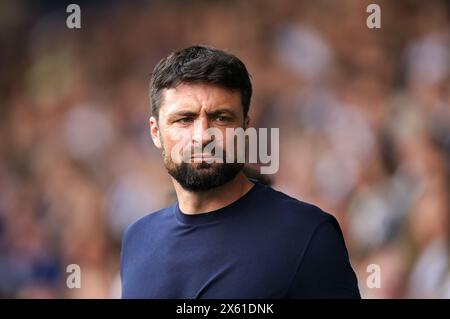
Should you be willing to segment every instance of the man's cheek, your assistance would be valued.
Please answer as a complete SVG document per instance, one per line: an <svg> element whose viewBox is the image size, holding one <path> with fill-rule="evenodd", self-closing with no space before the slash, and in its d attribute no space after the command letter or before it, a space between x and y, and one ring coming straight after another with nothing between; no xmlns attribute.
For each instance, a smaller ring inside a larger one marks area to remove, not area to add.
<svg viewBox="0 0 450 319"><path fill-rule="evenodd" d="M168 134L166 144L168 149L165 151L169 151L168 154L173 162L179 164L183 161L190 158L190 153L189 155L191 143L190 132L188 129L177 129L172 131Z"/></svg>

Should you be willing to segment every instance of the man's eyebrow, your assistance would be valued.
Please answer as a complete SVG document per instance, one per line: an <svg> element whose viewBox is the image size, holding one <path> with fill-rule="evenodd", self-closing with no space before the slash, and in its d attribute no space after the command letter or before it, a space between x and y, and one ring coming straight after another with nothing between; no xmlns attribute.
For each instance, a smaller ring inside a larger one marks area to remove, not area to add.
<svg viewBox="0 0 450 319"><path fill-rule="evenodd" d="M235 113L232 111L228 109L222 108L220 109L214 109L213 111L209 112L208 111L208 115L212 115L227 114L233 116L235 116Z"/></svg>
<svg viewBox="0 0 450 319"><path fill-rule="evenodd" d="M181 110L183 111L177 111L170 114L169 117L175 117L182 116L193 117L198 116L198 114L197 112L189 111L185 111Z"/></svg>

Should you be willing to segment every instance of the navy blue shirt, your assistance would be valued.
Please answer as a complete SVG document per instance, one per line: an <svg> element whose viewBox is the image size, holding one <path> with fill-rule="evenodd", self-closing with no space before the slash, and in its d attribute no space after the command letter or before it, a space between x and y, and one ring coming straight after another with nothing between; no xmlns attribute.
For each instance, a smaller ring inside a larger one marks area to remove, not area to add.
<svg viewBox="0 0 450 319"><path fill-rule="evenodd" d="M341 230L335 218L315 206L297 200L256 181L254 186L241 198L223 208L208 213L192 215L184 214L180 209L178 203L144 217L129 227L125 233L122 245L121 260L122 298L249 298L254 299L277 298L360 298L356 277L351 267Z"/></svg>

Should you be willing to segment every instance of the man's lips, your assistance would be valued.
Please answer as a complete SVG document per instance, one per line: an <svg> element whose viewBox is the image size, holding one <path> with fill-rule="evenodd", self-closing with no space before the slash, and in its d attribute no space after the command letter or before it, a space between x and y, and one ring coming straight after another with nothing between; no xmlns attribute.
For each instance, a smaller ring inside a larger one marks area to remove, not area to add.
<svg viewBox="0 0 450 319"><path fill-rule="evenodd" d="M195 154L191 156L191 159L200 158L205 159L209 159L214 158L216 157L210 154Z"/></svg>
<svg viewBox="0 0 450 319"><path fill-rule="evenodd" d="M205 162L215 162L217 159L218 158L210 154L196 154L192 156L191 157L189 161L192 162L196 163Z"/></svg>

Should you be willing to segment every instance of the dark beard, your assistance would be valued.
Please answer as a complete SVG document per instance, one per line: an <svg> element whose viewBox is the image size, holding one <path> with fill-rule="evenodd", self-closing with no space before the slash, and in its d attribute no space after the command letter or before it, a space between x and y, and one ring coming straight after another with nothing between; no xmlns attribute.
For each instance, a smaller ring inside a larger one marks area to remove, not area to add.
<svg viewBox="0 0 450 319"><path fill-rule="evenodd" d="M243 163L208 163L204 162L198 163L188 163L184 162L177 164L171 162L164 162L168 172L184 189L195 192L205 191L222 185L233 179L242 169L244 165Z"/></svg>

